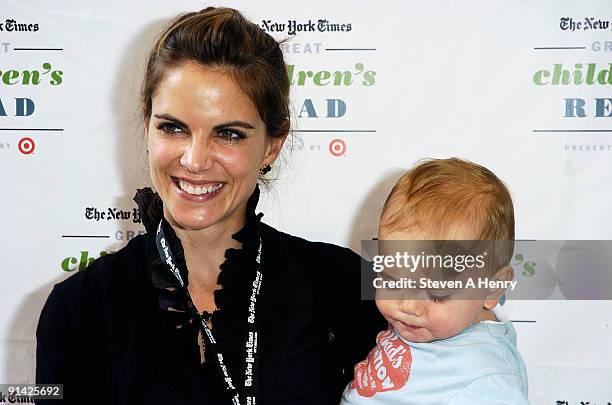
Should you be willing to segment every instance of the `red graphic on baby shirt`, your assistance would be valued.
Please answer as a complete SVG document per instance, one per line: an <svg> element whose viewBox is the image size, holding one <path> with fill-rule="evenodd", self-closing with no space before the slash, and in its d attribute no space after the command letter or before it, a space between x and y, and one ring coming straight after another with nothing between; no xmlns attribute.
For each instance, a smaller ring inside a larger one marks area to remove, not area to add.
<svg viewBox="0 0 612 405"><path fill-rule="evenodd" d="M371 397L379 392L392 391L397 390L403 387L409 379L412 363L411 348L390 330L378 333L376 347L370 352L365 360L357 364L354 369L355 377L351 387L356 389L358 394L365 397Z"/></svg>

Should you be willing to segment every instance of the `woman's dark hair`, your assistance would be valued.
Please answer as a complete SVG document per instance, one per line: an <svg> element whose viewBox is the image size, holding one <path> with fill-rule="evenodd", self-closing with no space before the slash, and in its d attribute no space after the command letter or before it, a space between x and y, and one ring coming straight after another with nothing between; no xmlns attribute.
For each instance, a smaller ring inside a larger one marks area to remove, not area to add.
<svg viewBox="0 0 612 405"><path fill-rule="evenodd" d="M197 12L192 12L177 16L161 33L149 55L141 91L142 112L145 124L149 122L152 108L152 99L159 85L169 70L191 60L205 67L221 68L226 71L255 105L270 137L275 138L286 136L290 129L289 106L289 80L282 52L276 40L257 25L247 20L239 11L229 8L219 8L209 7Z"/></svg>
<svg viewBox="0 0 612 405"><path fill-rule="evenodd" d="M252 101L266 126L267 134L272 138L279 138L288 135L290 128L289 99L290 86L286 67L281 49L275 39L255 24L247 20L239 11L229 8L208 7L198 12L192 12L176 16L161 33L149 54L141 90L141 108L144 125L148 125L152 111L152 99L160 83L168 72L186 62L195 62L202 66L223 69ZM138 191L135 198L147 224L155 227L162 215L162 203L159 195L147 188ZM270 179L259 176L262 183L268 188Z"/></svg>

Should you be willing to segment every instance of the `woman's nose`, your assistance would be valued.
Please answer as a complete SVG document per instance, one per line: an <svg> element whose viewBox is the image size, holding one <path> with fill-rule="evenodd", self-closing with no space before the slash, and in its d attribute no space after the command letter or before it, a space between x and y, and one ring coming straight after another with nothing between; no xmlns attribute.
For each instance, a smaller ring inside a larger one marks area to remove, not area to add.
<svg viewBox="0 0 612 405"><path fill-rule="evenodd" d="M211 169L213 165L213 159L214 153L213 148L214 146L209 143L207 139L200 139L197 137L193 137L190 144L185 149L180 159L180 164L190 172L195 174L204 172Z"/></svg>

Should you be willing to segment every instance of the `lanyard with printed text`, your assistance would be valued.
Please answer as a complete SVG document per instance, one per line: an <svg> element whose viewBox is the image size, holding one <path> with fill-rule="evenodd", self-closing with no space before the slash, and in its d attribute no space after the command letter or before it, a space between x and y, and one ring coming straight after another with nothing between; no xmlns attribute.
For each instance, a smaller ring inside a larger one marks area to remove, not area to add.
<svg viewBox="0 0 612 405"><path fill-rule="evenodd" d="M244 346L244 378L243 389L245 402L241 402L241 397L225 363L225 359L218 347L217 342L203 317L195 310L195 314L200 321L203 335L207 341L209 347L219 369L221 376L225 383L226 389L230 396L233 405L256 405L256 395L258 387L258 376L257 369L259 357L258 343L258 334L256 322L256 303L261 287L262 279L261 264L262 244L260 236L258 251L256 259L256 273L249 301L246 340ZM159 224L156 235L156 243L160 259L164 263L177 279L186 292L189 300L193 303L177 265L164 232L162 219Z"/></svg>

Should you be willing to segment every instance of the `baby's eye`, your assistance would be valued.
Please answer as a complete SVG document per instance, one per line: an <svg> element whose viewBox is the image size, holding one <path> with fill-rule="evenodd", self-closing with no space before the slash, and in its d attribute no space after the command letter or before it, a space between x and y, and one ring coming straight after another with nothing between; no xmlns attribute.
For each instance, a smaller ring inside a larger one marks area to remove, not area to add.
<svg viewBox="0 0 612 405"><path fill-rule="evenodd" d="M220 137L228 141L233 142L237 141L246 137L245 134L240 131L233 129L232 129L226 128L228 129L223 129L218 132Z"/></svg>
<svg viewBox="0 0 612 405"><path fill-rule="evenodd" d="M436 293L428 292L428 297L429 295L430 300L437 303L450 301L452 297L452 294L448 293Z"/></svg>
<svg viewBox="0 0 612 405"><path fill-rule="evenodd" d="M158 126L158 130L159 130L166 134L173 135L177 134L183 131L180 127L175 124L171 123L163 123Z"/></svg>

